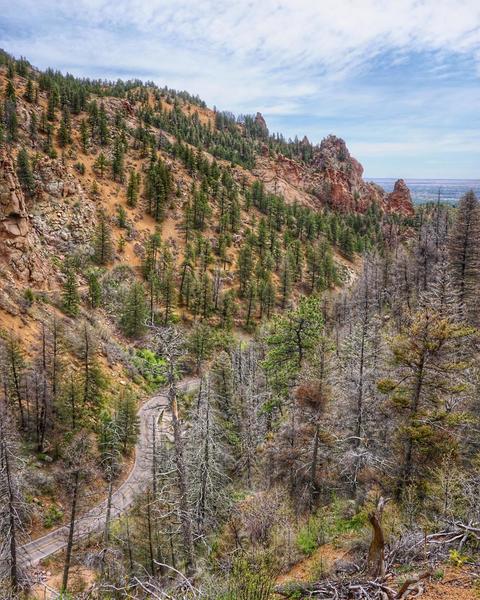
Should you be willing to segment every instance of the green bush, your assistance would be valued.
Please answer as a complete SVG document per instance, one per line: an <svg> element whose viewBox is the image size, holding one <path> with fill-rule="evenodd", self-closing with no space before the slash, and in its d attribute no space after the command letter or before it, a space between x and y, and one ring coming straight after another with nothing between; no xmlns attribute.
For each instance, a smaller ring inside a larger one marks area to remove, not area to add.
<svg viewBox="0 0 480 600"><path fill-rule="evenodd" d="M50 528L57 524L62 520L64 512L60 508L55 505L51 505L47 510L43 517L43 524L45 528Z"/></svg>
<svg viewBox="0 0 480 600"><path fill-rule="evenodd" d="M299 530L296 541L298 549L307 556L310 556L317 548L320 544L319 535L321 531L320 523L316 517L310 517L306 525Z"/></svg>
<svg viewBox="0 0 480 600"><path fill-rule="evenodd" d="M141 349L136 351L133 359L133 363L149 386L158 387L164 384L166 380L164 373L165 365L166 364L164 360L149 349Z"/></svg>

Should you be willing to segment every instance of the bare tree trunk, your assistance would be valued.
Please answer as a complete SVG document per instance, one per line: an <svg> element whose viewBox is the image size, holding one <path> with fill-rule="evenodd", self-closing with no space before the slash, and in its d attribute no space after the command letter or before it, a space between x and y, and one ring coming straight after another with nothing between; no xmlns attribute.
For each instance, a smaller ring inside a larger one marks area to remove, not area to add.
<svg viewBox="0 0 480 600"><path fill-rule="evenodd" d="M180 517L182 533L186 558L186 568L187 576L192 575L195 569L195 563L191 522L189 512L187 492L188 488L183 448L183 441L180 421L178 417L177 394L173 365L171 363L168 374L169 390L169 405L172 416L172 421L174 436L174 448L179 496Z"/></svg>
<svg viewBox="0 0 480 600"><path fill-rule="evenodd" d="M382 578L385 576L385 542L384 535L381 523L384 507L387 501L382 497L381 497L374 512L370 513L368 517L373 529L373 533L371 543L369 549L367 563L368 574L375 578L379 577Z"/></svg>
<svg viewBox="0 0 480 600"><path fill-rule="evenodd" d="M1 442L0 466L3 461L3 466L5 470L7 489L8 517L9 524L10 572L10 579L12 588L14 591L18 590L19 581L18 579L17 556L17 540L15 496L13 489L13 483L8 450L5 438L5 433L1 424L0 426L0 444Z"/></svg>
<svg viewBox="0 0 480 600"><path fill-rule="evenodd" d="M62 584L62 591L67 591L68 580L72 554L74 533L79 487L79 472L77 471L74 477L74 484L71 508L70 522L69 531L63 575Z"/></svg>
<svg viewBox="0 0 480 600"><path fill-rule="evenodd" d="M153 544L152 528L151 505L152 500L150 494L149 490L147 493L147 522L148 540L149 554L150 568L152 576L156 575L155 574L155 566Z"/></svg>
<svg viewBox="0 0 480 600"><path fill-rule="evenodd" d="M109 542L110 534L111 508L112 508L113 484L113 478L110 476L108 484L108 493L107 502L105 523L104 540L105 546L107 546Z"/></svg>

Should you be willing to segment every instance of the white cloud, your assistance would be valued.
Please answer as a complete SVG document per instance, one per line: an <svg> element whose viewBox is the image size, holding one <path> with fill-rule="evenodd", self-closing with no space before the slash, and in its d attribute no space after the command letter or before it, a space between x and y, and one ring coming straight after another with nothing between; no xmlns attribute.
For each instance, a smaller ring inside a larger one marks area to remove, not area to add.
<svg viewBox="0 0 480 600"><path fill-rule="evenodd" d="M473 65L472 78L480 74L480 2L476 0L95 0L18 0L14 3L1 0L0 44L16 54L23 54L40 66L58 66L80 75L139 77L198 93L211 104L238 112L262 111L273 121L275 130L287 129L292 136L294 120L301 117L304 128L297 133L316 139L331 130L353 138L357 151L368 155L375 151L369 144L382 144L377 151L398 155L407 150L404 137L415 139L419 151L432 140L432 131L439 130L438 135L446 136L446 126L454 128L479 100L479 92L468 86L452 83L451 56L462 56ZM430 63L421 74L409 62L413 53L431 53ZM410 68L406 82L394 81L391 74L399 71ZM437 83L426 90L422 86L423 74ZM472 133L479 137L480 124L472 118ZM363 147L358 141L360 135L365 137Z"/></svg>

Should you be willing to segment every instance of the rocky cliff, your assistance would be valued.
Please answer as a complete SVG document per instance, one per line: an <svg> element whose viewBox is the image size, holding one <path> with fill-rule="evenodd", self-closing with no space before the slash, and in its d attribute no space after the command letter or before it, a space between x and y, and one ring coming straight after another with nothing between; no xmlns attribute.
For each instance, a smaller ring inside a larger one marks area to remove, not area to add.
<svg viewBox="0 0 480 600"><path fill-rule="evenodd" d="M38 247L36 238L27 209L25 198L16 174L11 156L2 148L0 152L0 265L7 267L7 271L22 281L32 281L39 283L45 278L45 268L34 250Z"/></svg>
<svg viewBox="0 0 480 600"><path fill-rule="evenodd" d="M403 179L398 179L395 184L393 192L390 193L385 196L384 206L386 211L392 213L398 213L406 215L414 215L414 210L410 190Z"/></svg>
<svg viewBox="0 0 480 600"><path fill-rule="evenodd" d="M376 204L386 212L396 212L409 217L414 211L409 190L403 180L398 181L393 192L389 195L379 185L363 180L363 167L350 153L344 140L333 135L329 135L314 148L311 162L306 164L279 154L273 157L265 154L258 159L255 172L265 183L270 192L284 194L291 202L298 202L318 207L325 206L340 212L365 212L372 204Z"/></svg>

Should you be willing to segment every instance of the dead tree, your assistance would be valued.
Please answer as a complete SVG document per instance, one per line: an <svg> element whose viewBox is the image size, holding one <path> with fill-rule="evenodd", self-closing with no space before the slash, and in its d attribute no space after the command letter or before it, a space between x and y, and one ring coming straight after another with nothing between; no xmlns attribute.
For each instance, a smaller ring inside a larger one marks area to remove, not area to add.
<svg viewBox="0 0 480 600"><path fill-rule="evenodd" d="M2 575L2 563L7 563L11 589L15 595L20 585L19 558L18 549L20 535L23 531L23 524L26 518L26 505L23 499L21 489L21 479L19 455L15 441L15 429L11 419L8 414L5 402L1 401L0 406L0 579Z"/></svg>
<svg viewBox="0 0 480 600"><path fill-rule="evenodd" d="M385 575L385 542L384 533L382 527L382 518L385 505L388 500L381 497L379 500L375 511L371 512L368 516L371 525L373 529L373 534L369 549L367 561L367 570L368 574L375 578L383 578Z"/></svg>
<svg viewBox="0 0 480 600"><path fill-rule="evenodd" d="M172 419L174 446L174 458L176 473L178 496L179 515L185 555L186 575L190 576L195 570L195 559L192 529L192 523L188 498L189 484L184 451L183 428L178 409L178 392L177 381L181 364L181 360L184 355L185 343L183 336L178 329L171 327L160 328L153 327L155 350L166 360L166 372L168 391L168 403Z"/></svg>
<svg viewBox="0 0 480 600"><path fill-rule="evenodd" d="M90 436L84 431L79 431L72 439L65 451L65 476L70 495L70 520L62 582L62 591L67 591L69 573L71 565L75 529L82 487L93 474L93 467L89 458L89 451L91 444Z"/></svg>

